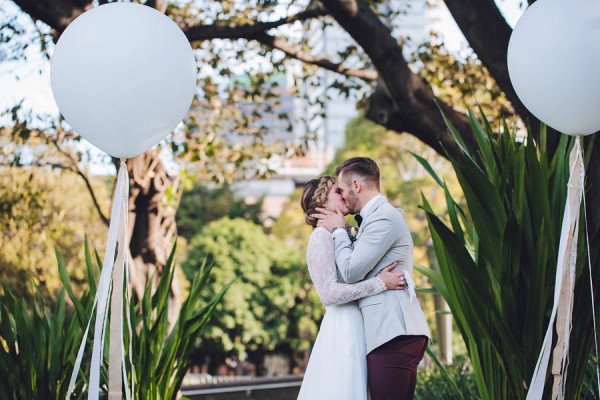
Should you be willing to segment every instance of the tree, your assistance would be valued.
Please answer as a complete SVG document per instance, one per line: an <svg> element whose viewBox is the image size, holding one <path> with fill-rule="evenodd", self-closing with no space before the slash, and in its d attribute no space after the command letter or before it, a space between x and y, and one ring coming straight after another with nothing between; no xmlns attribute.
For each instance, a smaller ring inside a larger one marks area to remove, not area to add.
<svg viewBox="0 0 600 400"><path fill-rule="evenodd" d="M240 218L232 219L226 217L209 223L191 240L188 256L182 266L187 276L193 276L205 261L214 266L206 288L202 295L211 298L227 283L234 281L230 289L217 306L206 329L199 352L214 358L232 350L239 355L247 351L258 362L266 352L275 351L285 352L291 357L308 349L316 334L316 323L322 316L322 310L316 296L310 293L312 287L302 252L289 248L279 240L266 235L261 226Z"/></svg>
<svg viewBox="0 0 600 400"><path fill-rule="evenodd" d="M84 184L74 176L47 170L14 170L2 168L0 178L0 224L3 228L0 234L0 280L16 295L21 298L30 298L34 292L43 294L46 299L54 298L61 286L59 278L55 271L55 263L51 256L55 245L63 254L70 273L77 283L76 289L79 293L79 284L84 282L84 257L80 250L86 234L95 244L104 240L104 230L92 203L86 194ZM98 177L91 184L107 198L111 182Z"/></svg>
<svg viewBox="0 0 600 400"><path fill-rule="evenodd" d="M348 78L352 85L360 85L360 81L376 84L365 105L365 116L393 131L410 133L443 155L443 148L453 154L459 154L447 131L438 107L442 109L464 138L468 146L474 145L465 114L456 110L452 105L435 96L428 83L412 71L403 54L403 43L394 30L382 22L372 4L365 0L325 0L321 2L292 3L271 1L240 5L230 1L215 3L215 7L208 7L210 0L201 7L192 2L168 2L164 0L147 0L146 4L165 12L181 25L192 43L206 58L206 64L216 67L224 79L232 78L234 62L246 56L261 55L270 66L263 69L270 71L279 71L285 68L282 59L295 58L310 66L334 71ZM493 0L449 0L445 2L481 63L490 73L518 115L535 127L539 123L525 108L516 95L508 77L505 55L511 30ZM317 19L339 24L357 42L345 53L361 57L362 61L357 68L348 67L341 62L311 55L308 45L287 32L282 27ZM15 4L35 20L44 23L37 42L43 51L48 51L49 38L55 40L71 21L94 4L91 0L61 0L49 6L45 3L29 0L14 0ZM151 167L156 176L162 176L154 185L152 180L134 179L134 184L148 186L137 193L147 199L138 203L157 207L153 194L156 190L160 193L164 176L159 162L149 162L158 156L153 155L136 169L141 177ZM600 169L592 163L589 171L590 203L594 205L600 193L595 188L600 177ZM199 82L209 104L214 99L219 80L205 76ZM5 29L4 40L14 45L20 27L18 21L12 20ZM592 237L596 238L600 221L600 211L589 209ZM153 254L155 245L149 237L141 239L140 247ZM170 232L170 217L161 223L164 232ZM549 144L557 143L557 134L550 134ZM216 57L209 51L215 47L222 57ZM256 83L264 82L264 76L257 74ZM153 259L152 254L140 255L144 259ZM237 102L240 97L230 96L230 100ZM193 140L187 140L183 146L189 146ZM592 150L592 158L595 159L596 150ZM288 13L279 18L283 11Z"/></svg>
<svg viewBox="0 0 600 400"><path fill-rule="evenodd" d="M236 197L229 186L226 185L212 188L200 184L196 184L189 190L184 191L177 212L176 219L178 234L189 240L201 231L204 226L213 221L226 216L232 219L239 218L243 218L256 224L261 224L261 218L262 200L251 204L247 204L244 199Z"/></svg>

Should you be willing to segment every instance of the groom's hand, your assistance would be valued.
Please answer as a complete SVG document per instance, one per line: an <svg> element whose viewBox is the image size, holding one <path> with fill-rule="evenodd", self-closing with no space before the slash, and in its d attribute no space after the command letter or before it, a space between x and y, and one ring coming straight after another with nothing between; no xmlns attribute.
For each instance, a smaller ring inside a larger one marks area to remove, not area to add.
<svg viewBox="0 0 600 400"><path fill-rule="evenodd" d="M326 229L331 233L334 228L338 227L345 228L345 221L344 216L342 212L339 208L334 212L325 208L316 208L316 213L311 216L318 219L318 226L324 227Z"/></svg>

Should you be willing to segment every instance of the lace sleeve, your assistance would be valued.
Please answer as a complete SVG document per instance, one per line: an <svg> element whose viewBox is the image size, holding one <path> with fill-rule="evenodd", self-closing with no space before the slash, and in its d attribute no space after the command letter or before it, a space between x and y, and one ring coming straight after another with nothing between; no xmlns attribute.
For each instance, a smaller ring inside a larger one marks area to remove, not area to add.
<svg viewBox="0 0 600 400"><path fill-rule="evenodd" d="M318 294L325 306L347 303L361 298L380 293L386 289L384 284L377 276L354 284L338 283L336 269L333 243L330 233L323 228L317 228L311 235L307 250L307 261L309 272Z"/></svg>

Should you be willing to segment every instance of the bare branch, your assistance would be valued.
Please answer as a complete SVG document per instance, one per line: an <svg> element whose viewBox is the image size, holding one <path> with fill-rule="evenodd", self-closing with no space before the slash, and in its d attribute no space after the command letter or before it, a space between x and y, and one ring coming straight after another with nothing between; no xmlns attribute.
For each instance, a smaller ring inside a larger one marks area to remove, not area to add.
<svg viewBox="0 0 600 400"><path fill-rule="evenodd" d="M79 169L72 166L67 165L58 163L48 162L36 161L31 163L22 165L15 166L14 164L8 163L0 163L0 165L11 167L28 167L45 168L49 167L53 169L58 169L68 171L76 174L82 178L90 194L91 198L100 218L105 225L108 226L110 221L108 219L102 211L92 186L88 176Z"/></svg>
<svg viewBox="0 0 600 400"><path fill-rule="evenodd" d="M82 178L91 197L94 205L102 222L108 227L110 222L106 216L101 209L94 190L92 186L88 176L79 168L79 164L72 154L68 152L59 146L58 142L54 140L50 140L59 153L63 154L71 163L71 167L65 166L62 168L73 172Z"/></svg>
<svg viewBox="0 0 600 400"><path fill-rule="evenodd" d="M297 59L308 64L312 64L343 75L351 77L356 77L368 81L373 81L377 80L377 71L368 69L352 69L344 67L342 63L335 63L326 57L316 56L298 49L293 46L292 44L281 38L275 37L265 33L255 35L254 39L266 45L284 52L288 56Z"/></svg>
<svg viewBox="0 0 600 400"><path fill-rule="evenodd" d="M196 26L184 29L185 34L191 42L195 41L208 40L217 38L222 39L242 39L255 40L272 48L277 49L283 52L289 57L297 59L308 64L312 64L337 73L347 76L356 77L368 81L373 81L377 79L377 72L374 70L359 70L346 68L340 63L335 63L326 57L316 56L298 49L292 44L281 38L272 36L266 32L269 30L284 25L298 21L303 21L324 16L328 13L320 6L319 8L312 8L294 15L285 17L276 21L251 24L239 26L230 26L218 22L214 24L201 26Z"/></svg>
<svg viewBox="0 0 600 400"><path fill-rule="evenodd" d="M110 223L109 219L106 216L102 211L96 196L94 190L88 177L81 169L77 168L74 170L70 169L82 178L89 192L93 202L94 206L96 209L100 218L104 224L108 227Z"/></svg>

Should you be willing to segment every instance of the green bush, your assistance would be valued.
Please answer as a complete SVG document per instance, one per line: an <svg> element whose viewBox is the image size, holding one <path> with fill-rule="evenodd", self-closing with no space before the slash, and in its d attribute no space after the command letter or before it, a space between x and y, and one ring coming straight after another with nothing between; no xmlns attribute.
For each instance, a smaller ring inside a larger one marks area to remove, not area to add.
<svg viewBox="0 0 600 400"><path fill-rule="evenodd" d="M93 258L86 241L85 252L87 275L89 287L80 297L75 297L63 259L57 251L58 270L63 286L54 307L45 306L39 294L31 304L15 298L5 285L5 296L0 304L0 396L2 400L22 399L52 399L65 398L79 345L92 310L97 280L102 263L96 252ZM204 264L194 275L188 297L183 303L178 317L173 326L168 319L169 295L175 269L173 259L174 247L153 294L148 287L141 301L131 301L131 313L133 329L132 346L132 356L135 372L135 398L147 400L160 399L175 399L189 364L189 355L193 344L199 337L215 307L229 288L229 284L225 286L208 301L203 301L201 295L212 269ZM74 397L83 399L89 368L89 357L85 357L77 380ZM104 362L102 368L102 392L107 393L106 372L108 352L104 351ZM70 299L74 307L66 307L66 294ZM129 339L126 332L125 346L127 352ZM89 336L86 349L91 349L91 340Z"/></svg>
<svg viewBox="0 0 600 400"><path fill-rule="evenodd" d="M475 381L472 370L467 365L453 365L445 368L449 376L445 376L444 372L437 367L424 368L419 370L416 390L415 395L415 400L474 400L479 398ZM455 386L448 383L449 378L453 381Z"/></svg>
<svg viewBox="0 0 600 400"><path fill-rule="evenodd" d="M227 217L208 223L190 242L188 256L181 266L188 277L200 267L203 259L210 259L215 266L202 295L207 300L213 297L224 284L238 278L218 305L202 338L202 342L198 347L199 358L210 357L214 360L221 354L234 352L240 355L246 352L252 362L259 364L263 356L271 352L278 352L291 357L296 352L305 351L314 340L323 309L312 287L303 253L280 240L264 233L263 227L241 218L231 219Z"/></svg>

